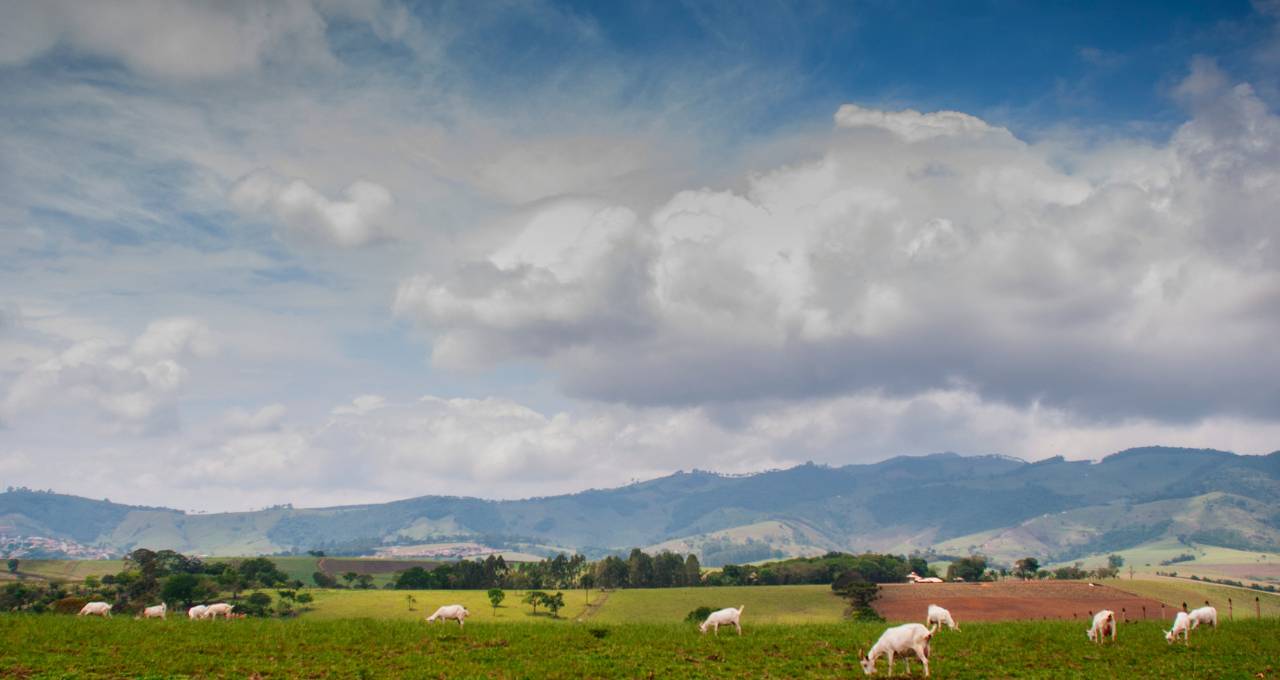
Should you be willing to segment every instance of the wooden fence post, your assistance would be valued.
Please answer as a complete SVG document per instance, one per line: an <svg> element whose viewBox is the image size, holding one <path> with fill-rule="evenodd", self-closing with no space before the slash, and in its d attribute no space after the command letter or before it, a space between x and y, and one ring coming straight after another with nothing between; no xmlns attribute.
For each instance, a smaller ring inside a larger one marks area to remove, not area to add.
<svg viewBox="0 0 1280 680"><path fill-rule="evenodd" d="M1261 619L1260 610L1260 597L1256 596L1255 599L1255 606L1257 618Z"/></svg>
<svg viewBox="0 0 1280 680"><path fill-rule="evenodd" d="M1144 620L1147 619L1147 609L1145 605L1142 606L1143 615L1142 617Z"/></svg>
<svg viewBox="0 0 1280 680"><path fill-rule="evenodd" d="M1232 598L1228 597L1229 620L1234 621L1233 608L1233 603Z"/></svg>

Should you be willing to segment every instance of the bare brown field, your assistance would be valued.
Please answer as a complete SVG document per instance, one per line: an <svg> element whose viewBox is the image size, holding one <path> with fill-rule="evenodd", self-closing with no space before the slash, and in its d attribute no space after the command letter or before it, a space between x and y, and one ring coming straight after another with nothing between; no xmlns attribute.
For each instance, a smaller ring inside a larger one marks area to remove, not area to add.
<svg viewBox="0 0 1280 680"><path fill-rule="evenodd" d="M1086 582L1005 581L990 583L893 584L881 586L881 597L874 604L874 608L889 621L923 621L929 604L936 604L950 610L961 626L967 621L998 621L1070 619L1087 620L1094 611L1110 609L1123 619L1161 619L1161 602L1105 586L1091 586ZM1175 607L1164 607L1164 618L1173 618Z"/></svg>

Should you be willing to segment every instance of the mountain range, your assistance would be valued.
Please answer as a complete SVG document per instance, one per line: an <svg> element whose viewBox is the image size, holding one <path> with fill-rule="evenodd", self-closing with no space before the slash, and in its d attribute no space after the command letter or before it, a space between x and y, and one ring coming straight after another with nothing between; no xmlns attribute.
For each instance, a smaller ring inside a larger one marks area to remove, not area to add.
<svg viewBox="0 0 1280 680"><path fill-rule="evenodd" d="M1167 539L1248 550L1280 550L1280 451L1262 456L1245 456L1217 450L1146 447L1118 452L1099 461L1069 461L1059 457L1033 462L1000 456L966 456L944 453L838 467L811 464L744 476L727 476L703 471L683 472L614 489L595 489L567 495L504 501L461 497L427 496L385 503L321 508L276 507L248 512L197 514L165 508L134 506L19 488L0 493L0 551L33 535L120 554L137 547L166 548L202 555L249 555L324 550L330 554L369 554L386 547L466 540L499 549L546 554L558 550L578 550L592 557L637 547L697 553L707 565L838 551L932 552L946 554L982 553L1007 562L1027 554L1055 562Z"/></svg>

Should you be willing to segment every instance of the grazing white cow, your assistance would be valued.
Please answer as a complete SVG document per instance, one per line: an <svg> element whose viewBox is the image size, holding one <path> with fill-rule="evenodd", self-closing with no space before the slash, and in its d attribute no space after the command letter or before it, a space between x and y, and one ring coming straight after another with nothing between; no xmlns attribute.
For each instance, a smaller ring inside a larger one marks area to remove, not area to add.
<svg viewBox="0 0 1280 680"><path fill-rule="evenodd" d="M208 614L208 605L195 605L188 610L188 615L191 620L198 620L207 618Z"/></svg>
<svg viewBox="0 0 1280 680"><path fill-rule="evenodd" d="M1116 640L1117 632L1117 628L1115 615L1113 611L1104 609L1096 613L1093 618L1091 627L1087 630L1088 640L1101 644L1105 642L1105 639L1109 634L1113 642Z"/></svg>
<svg viewBox="0 0 1280 680"><path fill-rule="evenodd" d="M942 607L933 604L929 604L927 612L927 624L929 624L931 630L935 631L944 624L951 630L960 631L959 627L948 610Z"/></svg>
<svg viewBox="0 0 1280 680"><path fill-rule="evenodd" d="M1192 631L1201 624L1205 624L1210 625L1216 629L1217 625L1217 609L1211 606L1204 606L1191 611L1188 614Z"/></svg>
<svg viewBox="0 0 1280 680"><path fill-rule="evenodd" d="M141 618L147 619L154 618L167 619L167 603L163 602L159 605L147 607L142 612Z"/></svg>
<svg viewBox="0 0 1280 680"><path fill-rule="evenodd" d="M906 577L913 583L944 583L943 579L936 577L921 577L913 571Z"/></svg>
<svg viewBox="0 0 1280 680"><path fill-rule="evenodd" d="M1171 643L1175 642L1180 633L1183 637L1184 643L1189 644L1189 632L1191 628L1191 621L1190 616L1187 612L1179 611L1176 616L1172 627L1165 635L1167 642Z"/></svg>
<svg viewBox="0 0 1280 680"><path fill-rule="evenodd" d="M205 617L212 619L216 619L220 614L225 618L230 618L234 605L230 605L225 603L216 603L218 604L209 605L205 613Z"/></svg>
<svg viewBox="0 0 1280 680"><path fill-rule="evenodd" d="M704 634L708 628L712 628L715 635L718 636L718 628L722 625L734 625L739 636L743 633L740 624L740 617L746 606L741 604L739 608L727 608L716 611L710 614L707 618L699 627L700 632Z"/></svg>
<svg viewBox="0 0 1280 680"><path fill-rule="evenodd" d="M865 674L870 675L877 673L876 662L880 656L887 656L889 672L892 676L895 655L901 655L907 668L907 673L910 674L909 658L906 652L913 652L924 666L924 676L929 677L929 663L930 649L929 645L933 632L919 623L910 623L889 628L883 633L873 647L859 661Z"/></svg>
<svg viewBox="0 0 1280 680"><path fill-rule="evenodd" d="M79 612L77 616L95 615L110 618L111 614L112 605L106 602L98 601L86 603Z"/></svg>
<svg viewBox="0 0 1280 680"><path fill-rule="evenodd" d="M438 621L456 620L463 628L465 619L470 613L463 605L448 605L439 607L435 612L426 619L429 624Z"/></svg>

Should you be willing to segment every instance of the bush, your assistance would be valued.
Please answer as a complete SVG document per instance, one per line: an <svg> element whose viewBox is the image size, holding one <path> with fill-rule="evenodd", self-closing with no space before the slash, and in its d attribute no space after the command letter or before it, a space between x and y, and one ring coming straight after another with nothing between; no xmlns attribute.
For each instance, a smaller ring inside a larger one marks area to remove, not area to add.
<svg viewBox="0 0 1280 680"><path fill-rule="evenodd" d="M65 614L76 614L90 601L86 598L70 596L54 601L51 605L51 609L54 613Z"/></svg>
<svg viewBox="0 0 1280 680"><path fill-rule="evenodd" d="M701 624L713 612L719 609L707 606L700 606L686 614L684 621L690 623Z"/></svg>

